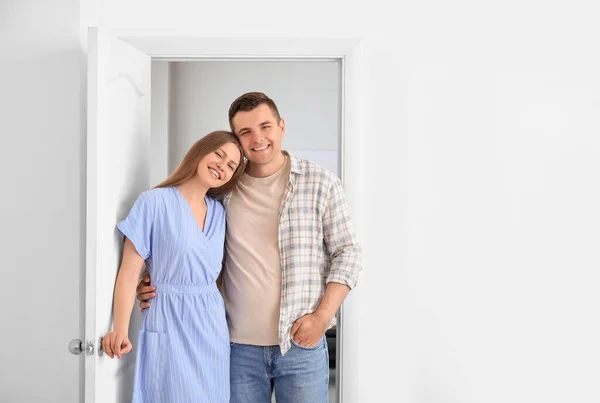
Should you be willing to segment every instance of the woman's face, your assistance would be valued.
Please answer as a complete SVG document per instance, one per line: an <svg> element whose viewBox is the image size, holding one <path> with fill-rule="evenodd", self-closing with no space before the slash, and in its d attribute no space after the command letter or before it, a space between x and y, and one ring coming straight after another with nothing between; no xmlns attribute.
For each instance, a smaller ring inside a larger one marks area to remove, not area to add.
<svg viewBox="0 0 600 403"><path fill-rule="evenodd" d="M224 144L212 152L203 157L198 164L196 175L211 188L219 187L225 185L232 177L240 163L241 156L237 146L233 143L229 142Z"/></svg>

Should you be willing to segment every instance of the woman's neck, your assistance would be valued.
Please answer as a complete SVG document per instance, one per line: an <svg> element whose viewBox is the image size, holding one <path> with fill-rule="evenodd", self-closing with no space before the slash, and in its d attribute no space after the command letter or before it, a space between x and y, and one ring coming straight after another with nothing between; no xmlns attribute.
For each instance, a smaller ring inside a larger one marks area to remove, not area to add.
<svg viewBox="0 0 600 403"><path fill-rule="evenodd" d="M198 202L204 199L208 190L207 186L204 186L195 179L191 179L177 186L179 190L186 199L191 202Z"/></svg>

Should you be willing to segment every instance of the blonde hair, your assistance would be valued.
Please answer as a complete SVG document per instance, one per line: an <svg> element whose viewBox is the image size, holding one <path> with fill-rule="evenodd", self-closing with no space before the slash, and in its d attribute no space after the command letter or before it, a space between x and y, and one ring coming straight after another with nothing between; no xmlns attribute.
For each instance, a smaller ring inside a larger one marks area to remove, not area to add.
<svg viewBox="0 0 600 403"><path fill-rule="evenodd" d="M207 195L216 198L221 198L233 190L244 172L243 151L238 139L233 133L226 131L215 131L208 134L195 143L186 154L182 161L172 174L164 181L154 188L159 188L179 185L193 177L196 173L198 165L201 159L210 153L215 151L224 144L229 143L235 144L240 153L240 161L230 180L225 184L219 187L209 189Z"/></svg>

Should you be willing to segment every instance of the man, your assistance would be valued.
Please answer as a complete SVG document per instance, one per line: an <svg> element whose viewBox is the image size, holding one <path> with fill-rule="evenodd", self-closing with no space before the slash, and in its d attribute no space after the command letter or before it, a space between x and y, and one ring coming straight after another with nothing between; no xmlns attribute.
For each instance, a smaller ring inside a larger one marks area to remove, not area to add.
<svg viewBox="0 0 600 403"><path fill-rule="evenodd" d="M231 403L269 403L274 388L277 401L289 403L312 403L327 402L329 369L325 332L333 323L336 312L351 288L355 286L361 266L361 252L349 215L341 181L329 171L281 150L281 142L285 132L285 124L273 100L262 93L253 92L242 95L231 104L229 111L229 126L241 142L247 161L245 173L238 186L223 202L227 210L227 225L224 269L222 275L222 291L226 307L231 341ZM141 308L150 306L147 300L153 296L153 288L141 282L138 289Z"/></svg>

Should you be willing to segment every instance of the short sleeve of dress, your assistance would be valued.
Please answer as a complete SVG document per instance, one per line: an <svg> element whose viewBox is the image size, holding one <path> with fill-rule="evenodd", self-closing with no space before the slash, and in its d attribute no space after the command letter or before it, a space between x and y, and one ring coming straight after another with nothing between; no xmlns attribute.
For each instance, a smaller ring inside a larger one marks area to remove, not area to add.
<svg viewBox="0 0 600 403"><path fill-rule="evenodd" d="M155 203L153 195L149 190L141 194L136 201L125 219L117 223L117 228L120 232L122 236L126 237L131 241L139 255L145 260L151 256L152 234L154 219Z"/></svg>

